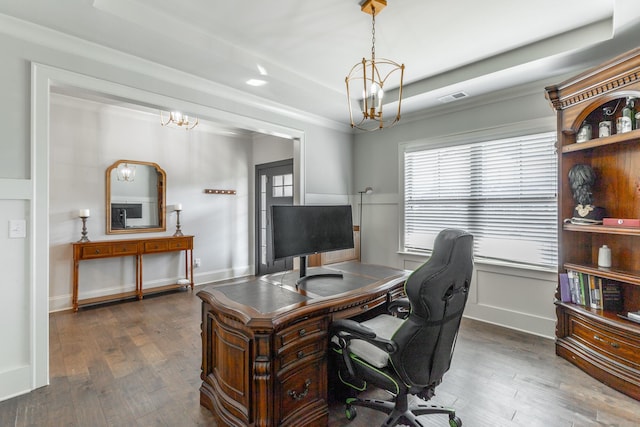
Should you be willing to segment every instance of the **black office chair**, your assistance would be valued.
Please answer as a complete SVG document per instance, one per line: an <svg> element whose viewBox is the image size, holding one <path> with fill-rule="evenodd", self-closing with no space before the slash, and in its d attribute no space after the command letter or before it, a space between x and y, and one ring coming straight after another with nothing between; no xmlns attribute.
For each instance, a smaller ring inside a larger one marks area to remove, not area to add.
<svg viewBox="0 0 640 427"><path fill-rule="evenodd" d="M445 229L439 233L434 244L433 254L428 261L412 273L405 283L406 298L389 303L389 310L398 313L406 312L406 318L384 314L361 323L351 320L337 320L332 323L331 347L335 353L339 379L356 392L364 391L369 384L388 391L395 396L394 402L375 399L348 398L346 404L346 416L350 420L356 417L355 405L382 411L389 415L382 426L393 426L403 420L413 426L423 426L416 417L425 414L448 414L450 427L460 427L462 423L453 409L424 403L434 395L436 386L441 383L443 375L449 368L463 312L468 296L473 266L473 236L461 230ZM412 398L410 405L408 395L415 395L424 400Z"/></svg>

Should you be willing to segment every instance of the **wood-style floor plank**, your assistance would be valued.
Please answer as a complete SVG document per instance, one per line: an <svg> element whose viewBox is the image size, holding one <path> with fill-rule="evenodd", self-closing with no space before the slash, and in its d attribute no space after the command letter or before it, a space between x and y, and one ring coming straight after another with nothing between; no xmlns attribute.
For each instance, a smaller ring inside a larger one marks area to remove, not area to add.
<svg viewBox="0 0 640 427"><path fill-rule="evenodd" d="M194 293L187 291L148 297L141 301L130 301L81 309L78 313L64 312L50 315L50 385L26 394L0 403L0 426L90 426L215 426L212 415L199 404L201 351L200 330L200 301ZM451 367L431 403L454 407L466 427L592 427L599 426L640 427L640 403L609 388L554 354L554 341L478 322L464 319ZM351 422L345 420L342 403L335 402L331 404L329 426L373 427L382 424L384 414L358 407L358 416ZM423 416L424 426L448 426L447 416ZM364 393L379 398L389 398L385 392L371 390Z"/></svg>

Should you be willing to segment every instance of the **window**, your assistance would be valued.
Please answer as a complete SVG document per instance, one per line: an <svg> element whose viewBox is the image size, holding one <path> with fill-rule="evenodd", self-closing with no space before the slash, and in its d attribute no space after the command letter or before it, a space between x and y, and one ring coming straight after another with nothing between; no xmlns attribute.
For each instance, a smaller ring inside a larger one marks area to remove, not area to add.
<svg viewBox="0 0 640 427"><path fill-rule="evenodd" d="M272 197L276 198L283 197L293 197L293 174L287 174L283 175L277 175L273 176Z"/></svg>
<svg viewBox="0 0 640 427"><path fill-rule="evenodd" d="M554 132L520 137L430 149L423 148L404 151L404 250L411 252L429 251L438 232L444 228L453 227L466 230L474 235L475 255L479 257L550 267L557 267L557 190L557 161Z"/></svg>

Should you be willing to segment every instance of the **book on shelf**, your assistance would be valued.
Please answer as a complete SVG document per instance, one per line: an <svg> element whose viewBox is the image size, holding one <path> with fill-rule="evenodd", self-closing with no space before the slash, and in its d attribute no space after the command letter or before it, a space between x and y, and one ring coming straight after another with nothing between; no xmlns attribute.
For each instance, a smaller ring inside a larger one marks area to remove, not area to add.
<svg viewBox="0 0 640 427"><path fill-rule="evenodd" d="M591 308L600 309L602 308L601 293L601 278L591 275L588 276L589 281L590 303Z"/></svg>
<svg viewBox="0 0 640 427"><path fill-rule="evenodd" d="M560 289L560 298L562 302L573 302L572 300L571 287L570 289L569 277L568 273L560 273L559 277Z"/></svg>
<svg viewBox="0 0 640 427"><path fill-rule="evenodd" d="M567 274L570 293L570 301L576 304L580 304L579 284L577 272L568 269Z"/></svg>
<svg viewBox="0 0 640 427"><path fill-rule="evenodd" d="M587 306L591 306L589 282L588 275L584 273L580 272L578 273L579 277L580 288L581 300L581 304Z"/></svg>
<svg viewBox="0 0 640 427"><path fill-rule="evenodd" d="M622 291L620 283L615 282L607 280L603 280L601 285L602 295L602 309L609 311L615 311L617 312L622 311L623 308Z"/></svg>
<svg viewBox="0 0 640 427"><path fill-rule="evenodd" d="M581 305L590 306L590 296L589 280L586 274L568 269L567 274L569 282L571 301L573 303Z"/></svg>
<svg viewBox="0 0 640 427"><path fill-rule="evenodd" d="M573 303L591 308L617 312L622 311L623 307L623 301L621 284L612 280L589 274L572 270L567 270L567 283L569 295L569 301ZM561 297L562 295L562 280L561 282Z"/></svg>

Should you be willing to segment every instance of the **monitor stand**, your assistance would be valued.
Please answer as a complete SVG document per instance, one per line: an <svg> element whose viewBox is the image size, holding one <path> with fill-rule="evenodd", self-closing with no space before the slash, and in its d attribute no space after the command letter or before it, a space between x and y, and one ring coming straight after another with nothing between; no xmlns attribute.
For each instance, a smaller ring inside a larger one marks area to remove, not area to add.
<svg viewBox="0 0 640 427"><path fill-rule="evenodd" d="M313 274L308 276L306 275L307 257L305 256L300 256L300 278L296 280L296 288L305 283L306 281L317 278L325 278L329 277L336 278L343 278L343 273L323 273Z"/></svg>

